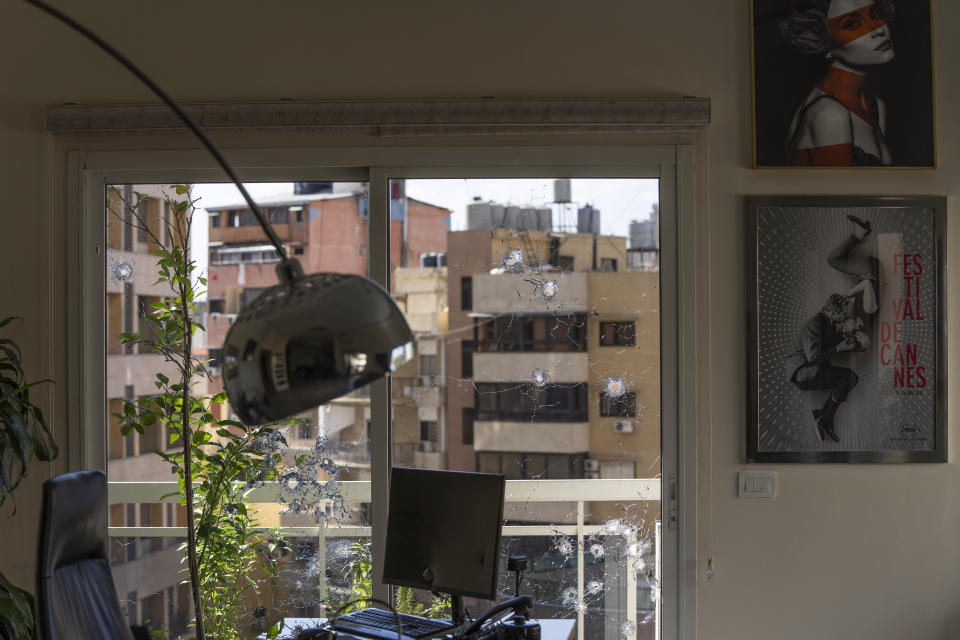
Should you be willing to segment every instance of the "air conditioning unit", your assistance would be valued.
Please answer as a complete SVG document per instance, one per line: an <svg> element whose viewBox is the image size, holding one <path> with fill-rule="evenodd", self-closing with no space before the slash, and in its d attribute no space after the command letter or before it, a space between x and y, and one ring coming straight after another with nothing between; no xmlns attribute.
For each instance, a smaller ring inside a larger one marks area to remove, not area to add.
<svg viewBox="0 0 960 640"><path fill-rule="evenodd" d="M587 473L593 472L595 474L599 472L600 466L599 461L592 459L585 459L584 464L584 468Z"/></svg>
<svg viewBox="0 0 960 640"><path fill-rule="evenodd" d="M588 471L584 473L584 478L587 479L599 479L600 475L599 471Z"/></svg>
<svg viewBox="0 0 960 640"><path fill-rule="evenodd" d="M419 444L419 451L425 453L432 453L436 451L437 446L435 442L431 441L421 441Z"/></svg>
<svg viewBox="0 0 960 640"><path fill-rule="evenodd" d="M634 432L634 428L633 421L629 420L616 420L613 425L614 431L619 434L628 434Z"/></svg>

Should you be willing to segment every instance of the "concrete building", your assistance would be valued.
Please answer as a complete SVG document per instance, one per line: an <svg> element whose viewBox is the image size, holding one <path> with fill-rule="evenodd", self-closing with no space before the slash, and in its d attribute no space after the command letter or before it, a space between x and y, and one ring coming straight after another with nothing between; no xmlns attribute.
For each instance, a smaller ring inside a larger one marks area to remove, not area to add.
<svg viewBox="0 0 960 640"><path fill-rule="evenodd" d="M150 305L171 294L168 284L156 284L157 262L154 252L171 241L168 231L171 215L161 188L155 185L126 185L108 188L107 233L108 276L106 285L107 395L109 427L107 437L107 473L109 481L175 481L169 466L154 452L170 450L168 432L159 426L146 427L144 434L122 435L116 413L122 413L124 402L156 391L154 384L156 373L163 373L172 378L176 376L175 367L145 345L123 345L118 336L122 332L150 336L151 326L140 317L150 311ZM111 565L116 587L130 621L137 624L149 622L156 628L163 626L175 632L186 631L185 612L191 597L182 581L178 540L171 538L129 538L112 541ZM110 507L110 526L183 526L186 516L178 505L169 504L115 504Z"/></svg>
<svg viewBox="0 0 960 640"><path fill-rule="evenodd" d="M394 372L392 397L393 423L393 461L395 466L440 469L447 469L448 425L446 402L446 340L442 337L447 331L448 270L446 266L396 268L393 279L395 295L414 334L417 347L417 357Z"/></svg>
<svg viewBox="0 0 960 640"><path fill-rule="evenodd" d="M450 232L448 245L450 326L446 341L446 375L460 384L447 384L446 404L451 468L504 473L509 478L612 478L655 477L659 472L660 439L659 314L659 273L651 270L628 270L626 237L502 228ZM568 521L573 515L559 504L549 512L529 517ZM591 208L581 215L589 229L599 228L599 212ZM607 514L599 506L593 515L598 521Z"/></svg>

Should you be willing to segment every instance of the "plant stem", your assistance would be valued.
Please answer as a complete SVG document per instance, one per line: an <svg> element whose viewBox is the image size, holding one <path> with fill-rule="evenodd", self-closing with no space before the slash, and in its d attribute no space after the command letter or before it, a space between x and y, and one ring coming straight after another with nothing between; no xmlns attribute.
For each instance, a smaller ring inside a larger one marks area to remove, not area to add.
<svg viewBox="0 0 960 640"><path fill-rule="evenodd" d="M187 543L189 570L195 610L196 640L205 640L199 579L199 568L197 554L197 543L194 519L194 500L192 470L192 430L190 426L190 402L192 346L192 323L189 311L186 289L183 283L179 283L179 291L184 333L181 420L183 430L184 462L184 490L187 509Z"/></svg>

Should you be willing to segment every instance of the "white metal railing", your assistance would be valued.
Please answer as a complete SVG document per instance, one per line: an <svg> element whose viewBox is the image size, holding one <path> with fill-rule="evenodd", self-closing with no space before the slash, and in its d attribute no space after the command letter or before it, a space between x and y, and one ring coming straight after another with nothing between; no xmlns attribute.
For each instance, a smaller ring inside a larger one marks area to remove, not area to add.
<svg viewBox="0 0 960 640"><path fill-rule="evenodd" d="M577 543L577 603L584 603L584 539L588 536L612 534L601 524L585 524L585 502L604 502L631 503L648 501L660 502L660 479L540 480L511 480L506 482L505 503L543 502L576 502L576 524L509 525L503 527L502 536L575 536ZM179 503L178 488L177 482L108 482L108 499L111 504L128 504ZM372 527L357 525L300 526L260 527L259 531L274 531L290 537L315 537L319 539L318 550L324 549L323 540L327 537L370 537ZM186 537L186 527L109 527L109 535L113 537ZM635 626L637 619L636 596L636 577L633 556L625 554L627 620ZM346 503L362 503L371 501L371 483L367 481L346 481L339 484L339 493ZM250 490L245 497L248 503L279 503L282 496L279 483L267 483ZM658 522L655 535L656 575L658 583L660 578L660 527ZM584 614L583 607L577 607L578 639L583 640ZM655 605L658 620L660 607L658 598Z"/></svg>

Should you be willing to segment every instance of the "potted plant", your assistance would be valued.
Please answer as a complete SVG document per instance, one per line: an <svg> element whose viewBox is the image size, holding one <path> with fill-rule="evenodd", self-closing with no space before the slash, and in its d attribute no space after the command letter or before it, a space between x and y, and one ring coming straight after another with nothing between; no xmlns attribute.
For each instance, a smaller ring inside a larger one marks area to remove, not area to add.
<svg viewBox="0 0 960 640"><path fill-rule="evenodd" d="M10 498L16 513L14 491L26 476L34 459L41 461L51 461L57 457L58 450L42 412L30 399L30 388L50 380L28 382L23 369L21 349L11 338L0 338L0 507ZM0 638L7 640L23 640L35 637L34 598L29 593L13 585L0 573ZM5 328L15 317L0 320L0 329Z"/></svg>

